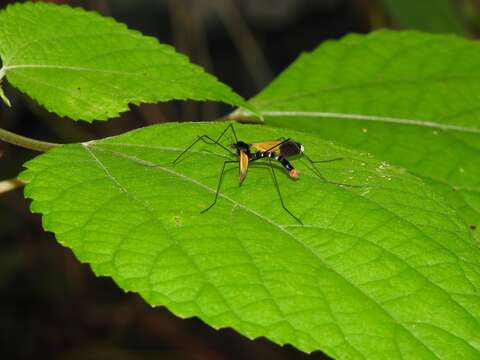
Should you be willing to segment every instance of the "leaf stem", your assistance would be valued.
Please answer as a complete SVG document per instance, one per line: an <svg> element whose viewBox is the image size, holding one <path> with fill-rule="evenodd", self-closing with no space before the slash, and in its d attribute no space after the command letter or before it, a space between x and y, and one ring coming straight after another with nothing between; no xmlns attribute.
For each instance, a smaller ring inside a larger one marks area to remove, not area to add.
<svg viewBox="0 0 480 360"><path fill-rule="evenodd" d="M238 108L229 114L225 116L215 120L216 121L236 121L242 123L244 123L263 124L263 120L255 116L253 113L247 112L245 110Z"/></svg>
<svg viewBox="0 0 480 360"><path fill-rule="evenodd" d="M0 141L4 141L4 142L22 147L36 151L45 152L55 147L61 146L61 144L47 142L36 140L19 135L11 132L4 129L0 128Z"/></svg>
<svg viewBox="0 0 480 360"><path fill-rule="evenodd" d="M9 100L6 96L1 85L4 77L6 73L6 67L4 66L3 65L1 69L0 67L0 99L2 99L5 103L7 106L11 107L11 104Z"/></svg>
<svg viewBox="0 0 480 360"><path fill-rule="evenodd" d="M1 194L14 190L23 186L26 184L25 182L18 179L10 179L8 180L0 181L0 194Z"/></svg>

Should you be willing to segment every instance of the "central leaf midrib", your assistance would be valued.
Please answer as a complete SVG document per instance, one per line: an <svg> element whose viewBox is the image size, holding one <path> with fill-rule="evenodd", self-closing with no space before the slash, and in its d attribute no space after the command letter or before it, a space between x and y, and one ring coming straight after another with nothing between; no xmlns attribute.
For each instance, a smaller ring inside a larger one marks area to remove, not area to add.
<svg viewBox="0 0 480 360"><path fill-rule="evenodd" d="M259 113L266 117L301 117L324 118L331 118L337 121L341 120L358 121L366 121L383 123L388 124L400 125L417 126L421 128L433 128L442 130L446 133L457 131L474 134L480 134L480 129L473 127L467 127L459 125L438 122L425 119L403 118L380 115L366 114L360 114L344 112L327 112L305 111L299 111L291 109L293 110L282 110L266 111L264 110ZM242 115L242 112L236 112L229 116L233 119Z"/></svg>
<svg viewBox="0 0 480 360"><path fill-rule="evenodd" d="M72 71L87 72L94 72L111 74L118 75L132 75L139 76L142 74L139 72L126 72L102 69L90 67L72 66L56 64L19 64L17 65L10 65L12 66L7 65L3 67L3 70L7 72L7 73L17 69L30 69L34 68L43 69L51 69Z"/></svg>

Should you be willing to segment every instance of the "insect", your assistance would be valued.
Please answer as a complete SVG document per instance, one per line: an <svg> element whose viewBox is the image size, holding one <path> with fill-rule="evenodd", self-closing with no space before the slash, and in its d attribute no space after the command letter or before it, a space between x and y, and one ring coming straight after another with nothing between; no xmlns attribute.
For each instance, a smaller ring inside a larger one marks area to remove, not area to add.
<svg viewBox="0 0 480 360"><path fill-rule="evenodd" d="M290 162L287 158L300 155L306 158L312 165L317 176L325 182L330 184L351 186L350 185L328 181L316 168L314 164L341 160L344 158L337 158L318 161L314 161L305 154L303 145L289 138L282 138L275 140L253 143L248 143L238 140L233 124L229 124L216 140L207 135L201 135L176 158L173 162L175 164L196 144L200 141L213 145L217 145L236 157L238 160L226 160L223 164L218 182L215 197L213 203L205 209L200 212L203 213L209 210L216 204L220 190L223 177L227 164L235 163L239 163L239 187L245 179L250 163L263 159L267 159L274 184L276 188L283 209L300 224L303 225L300 219L293 214L286 206L282 197L272 161L278 162L285 170L290 178L295 179L299 179L299 173ZM228 147L219 142L224 137L228 130L232 132L235 142Z"/></svg>

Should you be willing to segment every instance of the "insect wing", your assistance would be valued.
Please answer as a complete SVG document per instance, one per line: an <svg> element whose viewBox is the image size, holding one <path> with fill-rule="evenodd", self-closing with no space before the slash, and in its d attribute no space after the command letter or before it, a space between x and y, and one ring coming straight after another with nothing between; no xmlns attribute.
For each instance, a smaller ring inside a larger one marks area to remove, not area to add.
<svg viewBox="0 0 480 360"><path fill-rule="evenodd" d="M239 163L240 167L239 172L240 170L240 176L239 181L240 185L241 185L245 178L247 173L249 161L248 156L244 151L240 151L239 154Z"/></svg>
<svg viewBox="0 0 480 360"><path fill-rule="evenodd" d="M282 140L275 140L271 141L268 141L250 144L250 146L257 150L258 151L269 151L276 152L280 149L277 147L284 141Z"/></svg>

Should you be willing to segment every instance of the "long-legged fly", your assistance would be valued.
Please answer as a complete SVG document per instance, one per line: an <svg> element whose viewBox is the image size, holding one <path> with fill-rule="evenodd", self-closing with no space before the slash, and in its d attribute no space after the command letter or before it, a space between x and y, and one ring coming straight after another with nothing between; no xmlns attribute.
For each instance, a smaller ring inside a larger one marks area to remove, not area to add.
<svg viewBox="0 0 480 360"><path fill-rule="evenodd" d="M216 140L207 135L201 135L176 158L172 164L176 164L197 142L202 141L208 144L217 145L235 156L238 160L226 160L222 167L214 200L212 204L200 212L203 213L209 210L216 204L220 190L226 165L232 163L239 163L239 185L241 185L245 179L250 162L251 163L261 159L267 159L271 172L272 178L278 194L283 209L299 223L303 225L299 218L297 217L286 207L282 197L272 161L277 161L285 170L290 178L299 179L299 173L290 162L287 158L293 156L302 155L311 163L316 174L322 180L327 183L338 185L347 185L345 184L327 181L314 165L317 163L329 162L341 160L344 158L337 158L318 161L314 161L305 154L303 145L289 138L282 138L277 140L267 141L256 143L248 143L238 140L233 124L229 124ZM220 143L220 141L230 128L233 135L235 142L228 147Z"/></svg>

